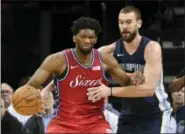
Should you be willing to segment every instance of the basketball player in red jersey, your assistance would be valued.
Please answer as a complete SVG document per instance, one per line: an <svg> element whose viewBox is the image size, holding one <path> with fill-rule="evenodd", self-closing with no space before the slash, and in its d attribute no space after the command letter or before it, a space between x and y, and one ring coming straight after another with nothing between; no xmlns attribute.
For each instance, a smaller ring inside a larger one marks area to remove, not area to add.
<svg viewBox="0 0 185 134"><path fill-rule="evenodd" d="M60 103L56 115L52 120L49 125L46 133L110 133L111 131L109 125L105 120L103 113L104 100L102 99L94 103L88 100L87 93L87 88L92 87L98 86L100 81L106 85L107 85L107 80L105 76L104 72L107 72L113 77L122 85L127 85L134 82L122 69L117 62L114 57L108 54L101 53L92 47L96 44L98 35L100 33L101 29L100 25L98 21L92 18L86 17L82 17L75 21L74 21L72 29L73 35L73 41L75 44L75 48L69 49L49 55L44 61L35 73L28 82L27 84L32 86L38 89L41 85L54 75L58 78L58 82L57 86L59 90L59 101ZM139 77L136 83L144 83L142 75L139 80ZM41 92L42 97L47 93L47 89ZM135 75L133 76L137 77L140 75Z"/></svg>

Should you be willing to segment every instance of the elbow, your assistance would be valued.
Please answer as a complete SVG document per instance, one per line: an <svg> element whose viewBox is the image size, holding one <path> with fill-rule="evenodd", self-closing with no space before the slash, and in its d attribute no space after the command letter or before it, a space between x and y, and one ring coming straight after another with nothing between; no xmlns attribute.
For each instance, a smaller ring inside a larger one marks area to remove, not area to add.
<svg viewBox="0 0 185 134"><path fill-rule="evenodd" d="M154 87L146 86L145 90L144 97L150 97L154 96L156 88L157 87Z"/></svg>
<svg viewBox="0 0 185 134"><path fill-rule="evenodd" d="M154 96L157 86L156 84L155 86L151 86L150 89L149 93L150 97L153 96Z"/></svg>
<svg viewBox="0 0 185 134"><path fill-rule="evenodd" d="M153 89L149 89L151 90L149 92L148 90L147 97L151 97L154 96L155 92Z"/></svg>
<svg viewBox="0 0 185 134"><path fill-rule="evenodd" d="M142 97L152 97L154 94L155 92L151 89L149 88L147 89L143 92Z"/></svg>

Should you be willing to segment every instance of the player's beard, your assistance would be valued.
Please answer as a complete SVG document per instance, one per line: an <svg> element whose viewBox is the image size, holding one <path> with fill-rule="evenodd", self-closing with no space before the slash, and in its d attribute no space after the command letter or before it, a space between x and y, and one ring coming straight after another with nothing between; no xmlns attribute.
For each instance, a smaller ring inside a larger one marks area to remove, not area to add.
<svg viewBox="0 0 185 134"><path fill-rule="evenodd" d="M133 41L135 38L137 34L137 29L136 29L132 32L128 32L128 34L126 35L124 35L124 30L121 34L125 42L129 43Z"/></svg>

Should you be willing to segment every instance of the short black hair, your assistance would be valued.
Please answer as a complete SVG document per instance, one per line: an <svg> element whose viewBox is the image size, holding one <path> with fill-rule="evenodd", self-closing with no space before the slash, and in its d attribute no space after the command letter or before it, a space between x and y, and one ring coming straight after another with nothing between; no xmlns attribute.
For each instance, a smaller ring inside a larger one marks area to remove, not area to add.
<svg viewBox="0 0 185 134"><path fill-rule="evenodd" d="M129 5L131 6L127 6L121 9L120 12L121 13L127 13L134 12L136 15L137 19L141 19L141 13L139 9L137 7L133 6Z"/></svg>
<svg viewBox="0 0 185 134"><path fill-rule="evenodd" d="M99 21L93 18L87 17L81 17L79 18L73 22L73 26L71 28L73 35L79 34L77 33L82 29L91 29L95 31L96 36L98 36L101 31L101 27Z"/></svg>

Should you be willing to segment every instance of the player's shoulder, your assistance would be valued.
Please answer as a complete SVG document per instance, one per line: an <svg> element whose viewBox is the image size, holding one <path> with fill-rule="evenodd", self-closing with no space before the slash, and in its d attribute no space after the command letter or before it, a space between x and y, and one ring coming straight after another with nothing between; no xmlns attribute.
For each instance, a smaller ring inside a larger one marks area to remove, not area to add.
<svg viewBox="0 0 185 134"><path fill-rule="evenodd" d="M161 46L158 42L151 40L148 42L148 44L145 49L149 51L158 52L162 51L161 50Z"/></svg>
<svg viewBox="0 0 185 134"><path fill-rule="evenodd" d="M151 40L148 42L149 45L154 46L160 47L160 45L157 41Z"/></svg>
<svg viewBox="0 0 185 134"><path fill-rule="evenodd" d="M106 45L103 46L98 49L98 51L105 53L109 53L109 54L113 52L114 52L116 44L116 42L113 42L113 43Z"/></svg>
<svg viewBox="0 0 185 134"><path fill-rule="evenodd" d="M56 52L51 54L47 56L47 59L54 61L59 60L64 60L65 58L64 50L62 51Z"/></svg>
<svg viewBox="0 0 185 134"><path fill-rule="evenodd" d="M100 52L101 58L103 63L106 62L110 62L108 61L112 60L113 56L112 54L105 52L101 51L103 52Z"/></svg>

